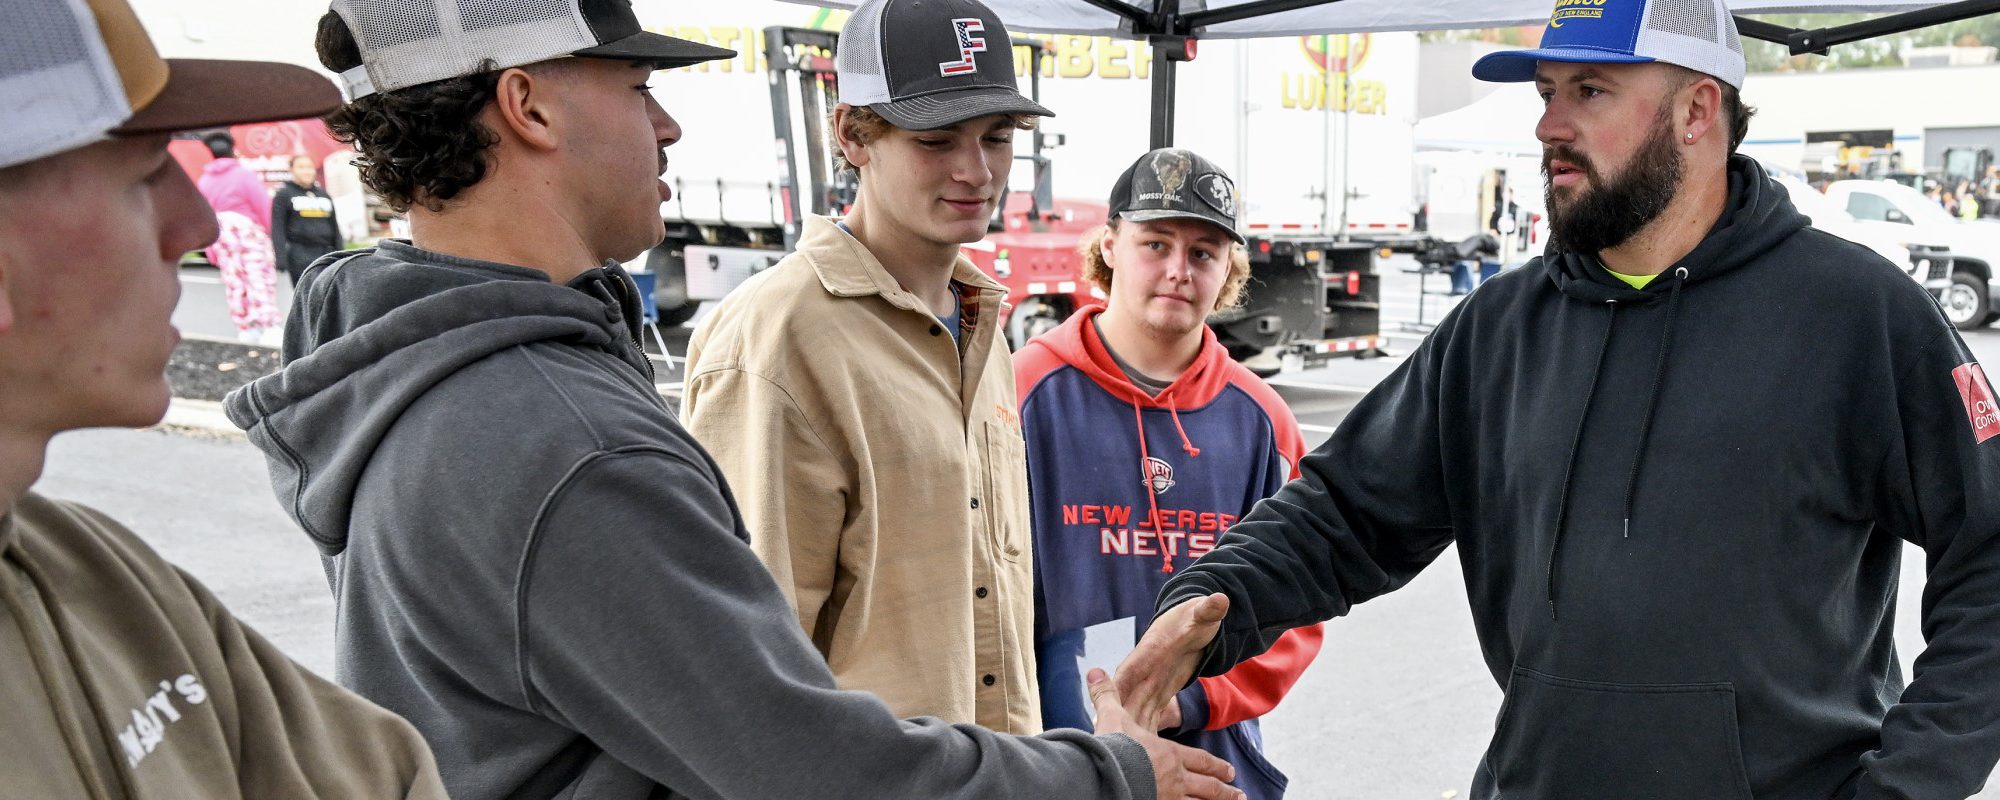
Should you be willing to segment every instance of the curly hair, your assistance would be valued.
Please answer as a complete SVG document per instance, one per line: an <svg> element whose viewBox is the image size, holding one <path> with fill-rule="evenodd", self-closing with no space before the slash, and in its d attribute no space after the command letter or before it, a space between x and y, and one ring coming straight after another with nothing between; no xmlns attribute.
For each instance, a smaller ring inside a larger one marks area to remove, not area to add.
<svg viewBox="0 0 2000 800"><path fill-rule="evenodd" d="M489 67L479 74L443 80L367 96L345 105L324 119L335 139L354 147L361 179L394 210L402 212L419 205L434 212L485 177L491 156L488 151L500 137L477 119L493 98L499 75ZM337 72L362 64L359 48L345 22L331 10L320 19L316 48L322 64Z"/></svg>
<svg viewBox="0 0 2000 800"><path fill-rule="evenodd" d="M1118 219L1112 219L1106 225L1098 227L1084 237L1078 249L1082 264L1081 277L1108 297L1111 291L1112 269L1103 256L1104 242L1119 225ZM1243 246L1230 242L1229 271L1217 298L1215 312L1235 308L1247 298L1247 286L1251 268L1247 252Z"/></svg>

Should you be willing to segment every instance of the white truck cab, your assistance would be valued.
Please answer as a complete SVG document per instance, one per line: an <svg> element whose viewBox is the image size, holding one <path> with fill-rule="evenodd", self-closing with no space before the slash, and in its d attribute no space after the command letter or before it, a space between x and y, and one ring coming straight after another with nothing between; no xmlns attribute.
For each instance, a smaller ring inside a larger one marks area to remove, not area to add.
<svg viewBox="0 0 2000 800"><path fill-rule="evenodd" d="M2000 278L1993 267L2000 262L2000 222L1957 220L1919 191L1904 184L1885 181L1850 180L1831 183L1826 190L1827 197L1864 225L1902 239L1930 242L1950 248L1954 257L1951 273L1934 292L1951 323L1963 330L1979 329L1993 322L2000 307Z"/></svg>
<svg viewBox="0 0 2000 800"><path fill-rule="evenodd" d="M1809 218L1813 227L1868 248L1905 270L1914 280L1923 285L1935 296L1950 284L1953 254L1941 246L1912 242L1908 236L1896 236L1897 232L1864 225L1827 196L1816 190L1798 174L1778 169L1769 169L1770 174L1786 190L1795 207Z"/></svg>

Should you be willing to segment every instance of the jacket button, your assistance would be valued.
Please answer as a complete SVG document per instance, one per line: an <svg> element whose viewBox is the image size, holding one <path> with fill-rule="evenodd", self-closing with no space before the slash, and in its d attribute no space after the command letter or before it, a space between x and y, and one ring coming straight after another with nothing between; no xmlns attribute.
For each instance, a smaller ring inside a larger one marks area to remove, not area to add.
<svg viewBox="0 0 2000 800"><path fill-rule="evenodd" d="M974 497L970 499L970 507L975 510L979 508L980 502L978 498Z"/></svg>
<svg viewBox="0 0 2000 800"><path fill-rule="evenodd" d="M939 326L934 324L928 329L931 336L938 336L943 333L943 329Z"/></svg>
<svg viewBox="0 0 2000 800"><path fill-rule="evenodd" d="M995 676L991 674L987 674L982 679L982 683L987 686L993 686L996 682Z"/></svg>
<svg viewBox="0 0 2000 800"><path fill-rule="evenodd" d="M975 591L975 596L978 598L983 599L987 597L989 593L988 589L985 587L978 587Z"/></svg>

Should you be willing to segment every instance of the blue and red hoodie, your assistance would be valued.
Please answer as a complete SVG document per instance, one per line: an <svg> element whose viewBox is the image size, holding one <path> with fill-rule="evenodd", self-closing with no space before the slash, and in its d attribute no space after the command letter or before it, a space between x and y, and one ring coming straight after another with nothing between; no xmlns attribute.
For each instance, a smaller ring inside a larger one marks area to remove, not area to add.
<svg viewBox="0 0 2000 800"><path fill-rule="evenodd" d="M1206 553L1232 523L1295 476L1305 448L1296 420L1275 392L1231 358L1206 330L1202 353L1158 398L1130 382L1097 335L1093 320L1104 308L1098 304L1081 310L1059 328L1029 342L1014 358L1028 460L1035 561L1037 658L1045 726L1091 728L1078 661L1089 626L1135 617L1135 638L1152 618L1156 599L1170 575ZM1264 653L1217 677L1202 678L1178 695L1182 724L1168 738L1218 754L1235 765L1238 787L1253 800L1282 798L1287 779L1264 758L1257 718L1274 708L1319 651L1322 632L1318 625L1291 630Z"/></svg>

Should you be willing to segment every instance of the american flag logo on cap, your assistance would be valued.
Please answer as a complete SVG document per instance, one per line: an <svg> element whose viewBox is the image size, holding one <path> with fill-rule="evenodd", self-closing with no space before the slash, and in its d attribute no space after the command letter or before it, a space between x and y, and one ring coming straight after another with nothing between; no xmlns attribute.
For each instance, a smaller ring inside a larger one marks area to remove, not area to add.
<svg viewBox="0 0 2000 800"><path fill-rule="evenodd" d="M939 63L941 75L948 77L975 74L978 68L973 54L985 52L988 46L982 34L985 29L984 22L977 18L960 18L951 20L961 57L959 61Z"/></svg>

